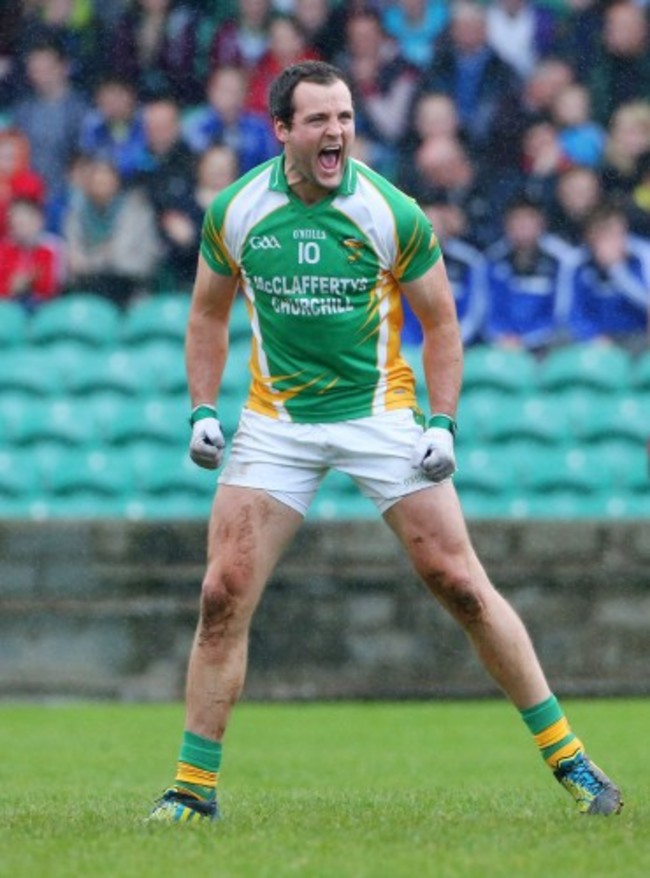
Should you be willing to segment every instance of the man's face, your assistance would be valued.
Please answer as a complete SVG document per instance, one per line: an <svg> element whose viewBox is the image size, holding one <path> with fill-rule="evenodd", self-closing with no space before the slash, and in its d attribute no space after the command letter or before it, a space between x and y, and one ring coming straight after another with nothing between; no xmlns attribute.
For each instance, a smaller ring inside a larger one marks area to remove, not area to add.
<svg viewBox="0 0 650 878"><path fill-rule="evenodd" d="M285 149L285 169L289 184L301 200L311 203L322 199L341 184L347 159L354 139L354 113L350 91L343 81L337 80L331 84L325 85L308 82L300 82L295 89L293 97L294 115L290 128L278 119L274 121L275 133Z"/></svg>

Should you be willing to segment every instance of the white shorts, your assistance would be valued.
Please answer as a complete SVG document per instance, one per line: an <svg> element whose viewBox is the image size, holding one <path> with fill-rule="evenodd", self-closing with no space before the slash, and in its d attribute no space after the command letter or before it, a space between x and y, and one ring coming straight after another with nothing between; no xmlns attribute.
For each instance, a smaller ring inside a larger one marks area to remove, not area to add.
<svg viewBox="0 0 650 878"><path fill-rule="evenodd" d="M305 516L324 476L331 468L349 474L366 497L373 501L381 513L408 494L433 486L420 470L411 466L412 450L423 431L410 409L403 409L337 423L309 424L281 421L244 409L235 435L227 462L219 479L220 484L261 489Z"/></svg>

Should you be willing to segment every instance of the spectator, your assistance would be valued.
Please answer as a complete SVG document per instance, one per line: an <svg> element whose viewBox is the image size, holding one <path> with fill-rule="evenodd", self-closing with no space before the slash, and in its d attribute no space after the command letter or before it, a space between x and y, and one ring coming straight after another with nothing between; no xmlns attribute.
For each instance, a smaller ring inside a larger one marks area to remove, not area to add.
<svg viewBox="0 0 650 878"><path fill-rule="evenodd" d="M244 109L247 91L247 79L243 70L227 66L214 71L209 77L206 91L207 103L188 116L183 126L184 139L195 153L201 153L211 145L222 143L235 150L241 174L277 154L278 146L268 116Z"/></svg>
<svg viewBox="0 0 650 878"><path fill-rule="evenodd" d="M550 212L549 226L550 231L570 246L578 247L583 243L585 226L588 219L599 206L603 198L603 192L600 175L594 168L576 165L567 169L559 174L555 188L555 196Z"/></svg>
<svg viewBox="0 0 650 878"><path fill-rule="evenodd" d="M422 87L423 91L443 92L451 96L457 108L472 154L489 157L491 166L501 169L512 167L518 158L521 127L521 82L514 69L500 58L487 42L485 8L464 0L457 0L452 4L451 21L448 36L436 53L433 62L425 72Z"/></svg>
<svg viewBox="0 0 650 878"><path fill-rule="evenodd" d="M189 290L192 286L196 269L196 255L204 214L211 202L222 189L234 182L238 175L237 156L229 146L214 145L204 151L198 161L195 185L189 196L181 200L174 199L161 207L159 222L165 254L163 263L164 285L175 290Z"/></svg>
<svg viewBox="0 0 650 878"><path fill-rule="evenodd" d="M303 32L308 45L315 50L319 57L326 58L331 57L333 49L329 42L327 27L330 5L328 0L295 0L293 7L293 13Z"/></svg>
<svg viewBox="0 0 650 878"><path fill-rule="evenodd" d="M598 0L565 0L564 5L568 7L565 14L561 17L558 27L558 36L556 46L558 55L563 58L574 68L577 78L583 82L587 81L593 60L600 48L603 23L603 13L605 4Z"/></svg>
<svg viewBox="0 0 650 878"><path fill-rule="evenodd" d="M250 70L259 62L266 51L269 43L269 27L272 9L270 0L238 0L238 15L224 22L218 27L212 40L209 55L209 65L211 70L224 66L235 66Z"/></svg>
<svg viewBox="0 0 650 878"><path fill-rule="evenodd" d="M408 64L399 53L397 45L384 32L379 14L370 9L349 14L346 24L344 48L335 61L348 76L355 99L356 121L358 132L375 143L375 148L379 149L383 146L386 153L385 162L393 162L397 144L405 137L409 119L409 110L417 88L418 74L415 68Z"/></svg>
<svg viewBox="0 0 650 878"><path fill-rule="evenodd" d="M24 86L18 50L19 38L22 29L25 12L22 0L5 0L0 6L0 112L5 112L16 99L22 96Z"/></svg>
<svg viewBox="0 0 650 878"><path fill-rule="evenodd" d="M549 58L541 61L524 81L522 96L523 111L528 125L548 120L554 103L560 93L567 87L575 82L575 71L567 61L557 58Z"/></svg>
<svg viewBox="0 0 650 878"><path fill-rule="evenodd" d="M605 190L610 197L627 197L636 183L638 162L641 156L650 149L650 101L636 101L621 106L614 112L609 128L605 149L603 165L601 171Z"/></svg>
<svg viewBox="0 0 650 878"><path fill-rule="evenodd" d="M449 137L440 137L426 139L415 155L415 163L399 181L399 185L408 193L419 198L420 202L437 202L441 199L462 209L467 218L467 238L471 244L481 250L493 242L499 234L499 219L500 203L496 190L490 186L489 178L478 173L478 169L470 160L467 152L459 140Z"/></svg>
<svg viewBox="0 0 650 878"><path fill-rule="evenodd" d="M606 135L605 130L591 118L590 93L584 85L574 82L562 90L552 103L551 110L552 120L557 129L560 148L570 162L595 167L600 165L604 150Z"/></svg>
<svg viewBox="0 0 650 878"><path fill-rule="evenodd" d="M71 85L69 61L63 49L55 42L33 43L26 56L26 71L32 93L16 104L13 113L14 124L29 138L31 150L31 166L45 181L47 192L46 209L49 229L56 229L55 206L61 199L65 185L65 175L69 162L77 147L84 117L88 110L88 105L84 97Z"/></svg>
<svg viewBox="0 0 650 878"><path fill-rule="evenodd" d="M271 83L284 68L303 60L317 60L319 56L316 50L309 47L306 36L296 18L286 15L281 15L273 18L269 26L268 37L268 45L266 51L250 71L246 101L246 109L263 114L268 114L268 93Z"/></svg>
<svg viewBox="0 0 650 878"><path fill-rule="evenodd" d="M545 215L540 205L525 195L514 200L506 210L504 237L486 252L487 266L488 306L485 330L487 339L498 345L511 348L523 348L540 352L561 339L562 324L568 308L569 274L572 262L569 248L547 234Z"/></svg>
<svg viewBox="0 0 650 878"><path fill-rule="evenodd" d="M447 25L449 16L448 3L441 0L398 0L387 5L381 14L385 32L396 41L405 60L409 63L422 70L432 63L437 39Z"/></svg>
<svg viewBox="0 0 650 878"><path fill-rule="evenodd" d="M115 26L109 48L110 67L114 73L134 83L141 99L145 100L170 94L182 105L191 105L200 102L202 89L195 73L199 16L188 4L171 0L136 0L122 15Z"/></svg>
<svg viewBox="0 0 650 878"><path fill-rule="evenodd" d="M423 92L415 101L410 113L411 123L399 152L396 165L396 175L398 180L409 180L416 163L417 152L425 141L438 138L447 138L463 140L460 122L454 103L447 94ZM408 184L412 192L416 183L412 178Z"/></svg>
<svg viewBox="0 0 650 878"><path fill-rule="evenodd" d="M641 243L629 234L628 222L622 209L609 204L603 206L590 217L586 226L582 257L572 276L569 326L573 338L580 341L617 342L634 352L648 346L648 313L650 306L650 269L647 257L647 243Z"/></svg>
<svg viewBox="0 0 650 878"><path fill-rule="evenodd" d="M488 43L501 59L515 69L522 78L529 76L542 58L548 56L553 48L557 32L557 18L554 12L537 3L526 0L498 0L488 6L486 19Z"/></svg>
<svg viewBox="0 0 650 878"><path fill-rule="evenodd" d="M149 161L146 169L139 178L146 190L154 209L158 212L162 206L187 198L193 189L194 169L194 155L182 136L180 111L177 103L172 97L162 97L146 103L143 109L143 120Z"/></svg>
<svg viewBox="0 0 650 878"><path fill-rule="evenodd" d="M85 191L71 203L65 222L65 237L67 248L70 289L91 291L109 298L118 304L125 305L137 294L151 289L160 258L160 247L153 208L141 190L123 188L117 167L104 159L98 158L91 162L84 179Z"/></svg>
<svg viewBox="0 0 650 878"><path fill-rule="evenodd" d="M558 176L573 165L562 149L558 129L550 122L540 121L530 126L526 131L523 138L521 167L522 175L521 182L528 195L541 203L546 211L550 211L554 199Z"/></svg>
<svg viewBox="0 0 650 878"><path fill-rule="evenodd" d="M147 142L142 114L134 84L115 74L110 74L99 83L95 95L95 106L88 111L83 120L80 138L80 150L94 158L101 158L114 164L123 178L129 180L148 167Z"/></svg>
<svg viewBox="0 0 650 878"><path fill-rule="evenodd" d="M0 130L0 237L6 234L8 226L8 214L10 203L16 198L26 198L39 202L43 200L45 193L45 187L43 179L30 168L30 145L26 136L20 131L14 129Z"/></svg>
<svg viewBox="0 0 650 878"><path fill-rule="evenodd" d="M24 198L16 198L9 207L7 234L0 238L0 298L10 298L20 301L30 312L43 302L61 293L63 277L63 254L62 241L45 232L45 220L42 206L36 201Z"/></svg>
<svg viewBox="0 0 650 878"><path fill-rule="evenodd" d="M436 203L423 204L423 210L430 220L443 252L447 274L453 291L462 340L465 347L480 341L486 306L486 264L483 255L466 241L467 221L461 208L442 200ZM408 304L404 301L404 326L402 337L405 343L420 344L422 340L421 326Z"/></svg>
<svg viewBox="0 0 650 878"><path fill-rule="evenodd" d="M638 173L637 180L627 203L627 211L631 232L650 240L650 150L640 156L638 163Z"/></svg>
<svg viewBox="0 0 650 878"><path fill-rule="evenodd" d="M650 93L650 45L646 10L630 0L622 0L605 9L601 46L590 66L588 83L591 91L595 119L603 125L608 125L613 114L620 105L648 97Z"/></svg>
<svg viewBox="0 0 650 878"><path fill-rule="evenodd" d="M32 4L27 4L21 29L21 55L29 53L33 45L40 45L47 42L59 44L69 61L71 81L85 96L91 91L105 70L105 30L100 19L95 15L94 4L75 0L36 0Z"/></svg>

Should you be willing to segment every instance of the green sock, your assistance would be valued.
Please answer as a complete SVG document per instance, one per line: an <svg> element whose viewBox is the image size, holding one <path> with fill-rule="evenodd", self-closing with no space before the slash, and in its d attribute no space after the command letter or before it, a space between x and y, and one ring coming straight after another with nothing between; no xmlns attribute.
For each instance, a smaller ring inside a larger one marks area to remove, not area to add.
<svg viewBox="0 0 650 878"><path fill-rule="evenodd" d="M177 767L175 782L176 788L185 790L203 799L212 800L216 797L216 787L218 782L222 751L222 743L195 734L185 730L183 736Z"/></svg>
<svg viewBox="0 0 650 878"><path fill-rule="evenodd" d="M555 695L538 704L520 711L522 718L533 735L540 751L542 757L552 769L556 768L561 761L572 758L584 751L583 744L572 731L561 707Z"/></svg>

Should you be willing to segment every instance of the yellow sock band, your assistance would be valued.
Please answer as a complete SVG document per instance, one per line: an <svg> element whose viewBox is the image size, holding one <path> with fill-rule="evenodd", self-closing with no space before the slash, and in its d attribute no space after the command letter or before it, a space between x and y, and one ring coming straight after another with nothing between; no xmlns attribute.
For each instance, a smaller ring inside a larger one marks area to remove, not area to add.
<svg viewBox="0 0 650 878"><path fill-rule="evenodd" d="M202 769L184 762L179 761L177 765L176 781L180 783L189 783L201 786L215 788L218 781L219 773Z"/></svg>

